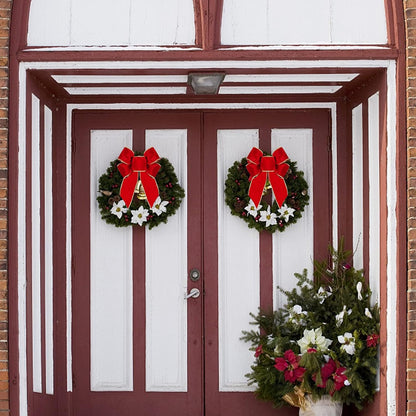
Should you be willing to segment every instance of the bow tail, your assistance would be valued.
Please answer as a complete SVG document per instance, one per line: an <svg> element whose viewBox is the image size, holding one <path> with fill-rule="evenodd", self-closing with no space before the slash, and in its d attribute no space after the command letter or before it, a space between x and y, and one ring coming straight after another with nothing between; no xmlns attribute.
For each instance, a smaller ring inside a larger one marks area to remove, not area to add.
<svg viewBox="0 0 416 416"><path fill-rule="evenodd" d="M257 208L259 204L262 197L263 192L265 184L266 184L267 177L267 173L263 172L261 172L256 176L252 178L249 189L248 193L251 199L254 203Z"/></svg>
<svg viewBox="0 0 416 416"><path fill-rule="evenodd" d="M146 172L142 172L140 176L141 182L146 195L146 197L150 207L154 207L153 206L156 200L159 195L159 191L157 183L155 178L147 173Z"/></svg>
<svg viewBox="0 0 416 416"><path fill-rule="evenodd" d="M134 191L138 180L138 174L137 172L133 172L129 175L124 177L124 178L121 185L120 192L120 196L125 203L127 207L130 207L134 195Z"/></svg>
<svg viewBox="0 0 416 416"><path fill-rule="evenodd" d="M271 173L269 176L269 180L277 203L279 207L281 207L286 199L288 194L288 192L286 184L284 179L279 175L275 173Z"/></svg>

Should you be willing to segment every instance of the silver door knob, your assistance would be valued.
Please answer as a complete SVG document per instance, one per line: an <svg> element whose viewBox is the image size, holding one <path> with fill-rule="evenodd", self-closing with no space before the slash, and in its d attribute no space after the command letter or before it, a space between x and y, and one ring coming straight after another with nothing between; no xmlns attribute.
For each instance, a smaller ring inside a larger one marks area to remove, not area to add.
<svg viewBox="0 0 416 416"><path fill-rule="evenodd" d="M198 288L192 288L189 293L190 294L185 295L185 299L194 298L198 298L200 296L200 292Z"/></svg>

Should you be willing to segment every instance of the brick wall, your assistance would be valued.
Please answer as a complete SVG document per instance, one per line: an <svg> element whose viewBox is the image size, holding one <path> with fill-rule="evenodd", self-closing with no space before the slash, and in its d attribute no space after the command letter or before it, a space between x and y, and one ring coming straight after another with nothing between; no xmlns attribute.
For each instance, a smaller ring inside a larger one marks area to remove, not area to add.
<svg viewBox="0 0 416 416"><path fill-rule="evenodd" d="M408 415L416 415L416 0L404 0L406 27L407 49L407 96L408 118L407 132L408 148L407 152L408 170L408 250L408 327L407 346L408 350L407 363L407 384L408 394L407 411Z"/></svg>
<svg viewBox="0 0 416 416"><path fill-rule="evenodd" d="M8 81L9 31L12 0L0 0L0 415L9 415L9 383L8 360L8 308L7 293L8 289L7 272L7 191L8 187L7 182L8 173L7 175L8 123Z"/></svg>

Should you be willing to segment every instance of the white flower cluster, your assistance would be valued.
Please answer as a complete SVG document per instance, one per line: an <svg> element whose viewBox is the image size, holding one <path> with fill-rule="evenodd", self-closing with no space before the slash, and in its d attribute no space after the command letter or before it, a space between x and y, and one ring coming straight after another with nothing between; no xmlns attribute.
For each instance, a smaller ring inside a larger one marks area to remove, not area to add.
<svg viewBox="0 0 416 416"><path fill-rule="evenodd" d="M343 351L352 356L355 352L355 339L353 335L349 332L345 332L343 335L339 335L338 338L338 342L343 345L341 345L341 351Z"/></svg>
<svg viewBox="0 0 416 416"><path fill-rule="evenodd" d="M270 211L270 206L267 207L267 210L260 211L260 216L259 221L266 222L266 227L277 224L277 218L283 218L287 223L289 220L289 218L294 216L295 209L291 208L284 204L278 210L280 216ZM258 216L258 208L250 198L249 204L245 208L249 215L256 217Z"/></svg>
<svg viewBox="0 0 416 416"><path fill-rule="evenodd" d="M336 315L336 323L337 327L341 326L343 322L345 315L346 314L350 315L352 313L352 309L346 310L346 305L344 305L342 311Z"/></svg>
<svg viewBox="0 0 416 416"><path fill-rule="evenodd" d="M294 305L289 311L289 316L288 320L293 322L299 325L303 325L304 324L304 320L307 316L307 311L303 311L301 306L299 305Z"/></svg>
<svg viewBox="0 0 416 416"><path fill-rule="evenodd" d="M319 303L322 304L328 297L332 295L332 289L330 286L328 291L327 291L322 287L320 287L317 294L319 299Z"/></svg>
<svg viewBox="0 0 416 416"><path fill-rule="evenodd" d="M137 224L141 226L146 222L149 214L149 210L141 206L136 210L131 210L132 217L131 218L131 224ZM115 215L120 219L124 213L126 213L128 209L122 199L118 202L114 202L110 212ZM169 203L166 201L162 201L158 196L153 206L150 208L152 212L159 216L160 215L167 210L166 207Z"/></svg>
<svg viewBox="0 0 416 416"><path fill-rule="evenodd" d="M310 330L305 329L302 337L297 343L301 350L301 354L306 353L310 348L315 349L323 353L328 352L328 348L332 343L333 341L324 337L322 334L322 328L319 328Z"/></svg>

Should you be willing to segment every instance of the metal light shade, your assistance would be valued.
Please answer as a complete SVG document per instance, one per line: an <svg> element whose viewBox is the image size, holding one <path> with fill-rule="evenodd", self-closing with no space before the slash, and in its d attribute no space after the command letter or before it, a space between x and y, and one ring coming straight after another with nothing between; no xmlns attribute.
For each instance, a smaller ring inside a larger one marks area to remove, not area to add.
<svg viewBox="0 0 416 416"><path fill-rule="evenodd" d="M220 86L225 76L225 73L194 73L188 73L188 83L192 88L196 95L202 95L217 94Z"/></svg>

